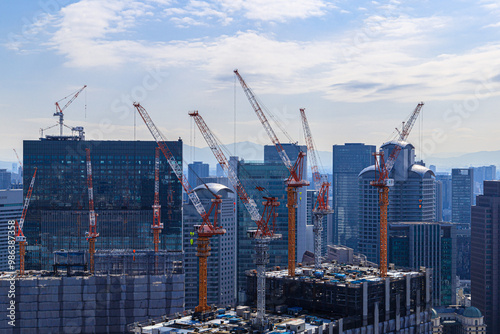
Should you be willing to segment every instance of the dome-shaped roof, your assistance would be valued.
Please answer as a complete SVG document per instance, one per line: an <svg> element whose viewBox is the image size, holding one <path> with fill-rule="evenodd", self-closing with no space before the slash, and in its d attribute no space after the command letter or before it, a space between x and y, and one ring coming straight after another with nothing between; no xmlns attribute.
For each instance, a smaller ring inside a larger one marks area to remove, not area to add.
<svg viewBox="0 0 500 334"><path fill-rule="evenodd" d="M412 144L405 141L392 140L387 142L386 142L383 144L382 144L381 148L384 148L391 145L397 145L401 146L402 149L406 149L407 147L414 148L414 147Z"/></svg>
<svg viewBox="0 0 500 334"><path fill-rule="evenodd" d="M464 311L463 316L465 317L474 318L478 318L482 317L482 312L481 314L480 310L475 307L469 307Z"/></svg>
<svg viewBox="0 0 500 334"><path fill-rule="evenodd" d="M437 312L433 307L431 310L432 315L431 313L431 318L434 319L438 317L438 313Z"/></svg>
<svg viewBox="0 0 500 334"><path fill-rule="evenodd" d="M193 190L197 192L201 191L205 191L209 190L211 192L215 194L217 194L221 191L226 191L230 193L234 193L233 192L231 189L224 185L216 183L205 183L207 184L202 184L193 189Z"/></svg>

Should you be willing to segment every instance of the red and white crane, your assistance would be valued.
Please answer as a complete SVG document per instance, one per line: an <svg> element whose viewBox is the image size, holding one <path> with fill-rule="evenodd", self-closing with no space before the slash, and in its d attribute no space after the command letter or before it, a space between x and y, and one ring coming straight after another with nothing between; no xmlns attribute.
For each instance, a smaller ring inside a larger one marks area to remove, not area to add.
<svg viewBox="0 0 500 334"><path fill-rule="evenodd" d="M23 170L23 166L21 161L16 150L17 149L13 149L13 150L15 154L19 164L20 164L21 170Z"/></svg>
<svg viewBox="0 0 500 334"><path fill-rule="evenodd" d="M387 277L387 210L389 202L389 187L394 186L394 179L390 179L389 175L397 159L402 148L401 143L407 139L424 103L420 102L414 110L407 121L403 123L401 131L397 129L399 134L399 139L395 141L395 145L391 152L387 161L384 161L384 152L382 151L374 153L375 159L375 166L376 174L378 171L378 178L375 180L370 182L370 184L378 189L379 196L380 218L380 277Z"/></svg>
<svg viewBox="0 0 500 334"><path fill-rule="evenodd" d="M212 204L210 209L207 213L197 194L193 190L186 177L182 172L182 168L166 144L166 139L153 122L146 110L138 103L133 103L134 107L136 108L168 162L170 166L179 180L192 203L202 219L202 224L197 229L198 238L197 241L197 255L199 258L199 305L195 308L195 312L203 313L211 309L207 304L207 259L210 254L209 238L213 236L225 234L226 230L217 225L219 206L222 200L219 196L212 200ZM212 211L214 215L213 223L209 221Z"/></svg>
<svg viewBox="0 0 500 334"><path fill-rule="evenodd" d="M90 264L89 269L91 273L94 273L94 262L95 246L96 238L99 237L99 233L97 233L96 218L96 214L94 208L93 190L92 177L92 170L90 153L90 149L86 147L86 160L87 178L87 182L89 202L89 231L85 233L86 238L89 243L89 260Z"/></svg>
<svg viewBox="0 0 500 334"><path fill-rule="evenodd" d="M281 159L289 171L290 175L286 182L288 217L288 276L295 276L296 254L296 220L297 194L297 189L309 185L308 181L303 179L303 161L306 155L306 152L299 152L297 159L293 165L286 152L280 142L276 134L272 128L259 104L255 95L251 89L247 85L237 70L233 70L238 79L251 105L271 140L275 146Z"/></svg>
<svg viewBox="0 0 500 334"><path fill-rule="evenodd" d="M31 180L29 188L24 202L22 214L20 219L18 222L16 221L17 230L16 235L16 240L19 244L20 269L20 275L24 275L25 263L25 247L27 243L23 231L24 223L27 212L29 205L33 189L36 175L37 171L37 168L35 168L33 176Z"/></svg>
<svg viewBox="0 0 500 334"><path fill-rule="evenodd" d="M314 223L313 229L314 235L315 268L320 270L321 266L323 219L326 215L333 212L330 207L328 200L330 183L328 182L326 174L320 174L318 164L317 153L312 136L308 121L305 112L305 108L301 108L300 110L304 132L305 139L309 154L308 154L311 166L315 188L317 195L316 200L313 206L312 212Z"/></svg>
<svg viewBox="0 0 500 334"><path fill-rule="evenodd" d="M269 260L268 249L269 251L269 243L274 239L282 238L280 234L275 234L275 220L277 215L276 208L280 205L276 197L265 197L263 216L261 216L255 202L248 194L237 176L237 172L229 162L221 148L221 146L216 138L201 116L198 111L188 112L194 119L198 127L221 167L226 171L229 180L249 213L251 218L257 224L257 230L248 231L249 236L254 239L256 252L255 261L257 269L257 325L262 328L265 326L265 268ZM272 227L268 226L270 221L272 222Z"/></svg>
<svg viewBox="0 0 500 334"><path fill-rule="evenodd" d="M164 226L161 222L161 206L159 203L159 170L160 158L159 154L160 150L159 147L156 147L155 152L155 180L154 193L153 216L153 223L151 227L153 232L154 240L154 249L156 254L159 249L159 242L160 244L159 236Z"/></svg>

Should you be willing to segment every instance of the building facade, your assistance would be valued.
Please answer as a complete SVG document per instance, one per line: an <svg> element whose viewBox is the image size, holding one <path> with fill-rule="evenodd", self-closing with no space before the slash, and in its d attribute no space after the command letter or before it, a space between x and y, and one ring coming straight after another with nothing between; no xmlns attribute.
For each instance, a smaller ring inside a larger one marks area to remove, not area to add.
<svg viewBox="0 0 500 334"><path fill-rule="evenodd" d="M9 223L9 221L19 220L21 218L23 207L23 193L22 189L16 189L14 190L0 190L0 271L13 271L9 265L9 240L11 246L15 240L15 236L11 233L14 231L13 227L8 228L15 225ZM15 264L15 268L19 269L18 257L16 256ZM15 251L18 255L18 243L15 243Z"/></svg>
<svg viewBox="0 0 500 334"><path fill-rule="evenodd" d="M484 195L477 196L476 201L476 205L472 207L471 238L471 291L472 305L478 308L484 316L488 329L488 333L500 333L500 181L484 181Z"/></svg>
<svg viewBox="0 0 500 334"><path fill-rule="evenodd" d="M447 173L439 173L435 175L437 181L441 182L441 186L442 190L441 194L442 200L442 218L437 221L452 221L451 217L452 205L452 187L451 174Z"/></svg>
<svg viewBox="0 0 500 334"><path fill-rule="evenodd" d="M432 334L487 334L487 327L484 322L484 318L479 310L474 307L462 307L453 306L449 307L436 307L432 309Z"/></svg>
<svg viewBox="0 0 500 334"><path fill-rule="evenodd" d="M210 176L209 175L209 164L201 162L202 161L194 161L193 163L189 164L188 165L188 180L189 184L193 187L195 187L202 183L200 179L201 178Z"/></svg>
<svg viewBox="0 0 500 334"><path fill-rule="evenodd" d="M26 218L24 230L28 243L26 257L26 269L51 269L53 262L52 252L61 249L86 250L89 246L84 236L89 227L88 211L89 207L85 149L90 148L93 178L94 205L97 216L97 231L100 235L96 242L96 249L153 249L153 240L151 229L153 218L152 208L154 197L154 166L156 141L109 141L53 140L43 139L36 141L24 141L24 194L25 196L35 167L38 168L29 210ZM182 187L163 155L160 155L160 200L162 221L167 222L160 236L160 248L166 250L181 250L182 209ZM182 140L167 143L176 160L182 165Z"/></svg>
<svg viewBox="0 0 500 334"><path fill-rule="evenodd" d="M415 154L413 145L404 142L402 149L389 176L395 182L389 192L389 201L387 219L388 223L397 222L421 222L434 221L436 214L435 176L431 170L421 165L415 163ZM379 176L373 165L364 169L359 175L359 225L360 231L359 252L366 255L368 261L379 263L380 217L378 189L369 184ZM385 157L389 156L395 146L395 142L388 142L381 147Z"/></svg>
<svg viewBox="0 0 500 334"><path fill-rule="evenodd" d="M471 224L471 206L473 205L474 173L474 168L457 168L452 170L452 217L451 221L455 223Z"/></svg>
<svg viewBox="0 0 500 334"><path fill-rule="evenodd" d="M388 254L389 262L397 266L414 269L425 267L432 271L432 283L433 305L437 306L446 305L452 305L456 304L456 296L455 292L456 284L456 230L454 225L450 223L401 222L403 223L390 223L388 227Z"/></svg>
<svg viewBox="0 0 500 334"><path fill-rule="evenodd" d="M225 234L210 238L210 245L211 249L207 267L207 304L222 307L230 305L234 306L236 302L236 271L237 265L236 250L236 217L234 204L235 198L233 191L224 185L213 183L198 186L194 189L208 213L215 195L219 195L222 199L219 209L218 224L226 230ZM198 305L199 297L199 271L196 240L197 236L195 226L200 225L203 221L191 202L190 202L183 205L183 239L185 259L186 293L186 310L193 309ZM211 222L213 222L214 211L211 215Z"/></svg>
<svg viewBox="0 0 500 334"><path fill-rule="evenodd" d="M359 143L347 143L343 145L333 145L333 153L332 208L334 211L332 215L333 221L333 231L332 240L334 244L344 245L358 251L359 235L359 225L358 213L359 197L358 174L365 168L374 164L374 160L373 153L375 153L376 147L372 145L367 145Z"/></svg>

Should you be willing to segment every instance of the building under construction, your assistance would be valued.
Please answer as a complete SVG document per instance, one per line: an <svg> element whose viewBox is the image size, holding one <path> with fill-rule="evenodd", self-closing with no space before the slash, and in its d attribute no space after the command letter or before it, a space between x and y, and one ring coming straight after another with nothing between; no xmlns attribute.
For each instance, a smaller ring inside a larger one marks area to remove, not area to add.
<svg viewBox="0 0 500 334"><path fill-rule="evenodd" d="M95 272L92 276L87 270L87 253L76 251L59 251L54 254L54 272L28 271L25 277L8 274L0 276L0 305L10 305L14 300L15 310L15 327L9 324L11 312L5 307L0 310L0 333L16 333L19 328L28 333L122 333L126 331L126 325L135 322L183 312L185 281L182 251L141 251L123 250L99 251L95 253ZM13 290L15 295L8 297Z"/></svg>
<svg viewBox="0 0 500 334"><path fill-rule="evenodd" d="M327 264L323 262L321 271L310 267L298 267L295 278L287 275L287 270L274 270L266 273L266 309L276 313L282 313L291 308L299 313L303 312L338 321L342 318L341 332L354 333L363 328L371 333L391 333L395 331L402 333L429 333L431 329L431 315L430 311L432 304L431 277L430 272L422 268L419 272L413 271L400 271L390 270L386 278L381 278L376 268L349 265ZM255 271L247 271L247 304L255 307L257 294L256 287L257 277Z"/></svg>

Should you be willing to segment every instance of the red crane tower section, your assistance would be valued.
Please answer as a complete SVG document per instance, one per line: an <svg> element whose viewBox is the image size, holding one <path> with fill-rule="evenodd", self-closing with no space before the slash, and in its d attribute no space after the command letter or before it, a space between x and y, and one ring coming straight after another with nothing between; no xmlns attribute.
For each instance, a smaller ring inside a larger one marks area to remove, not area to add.
<svg viewBox="0 0 500 334"><path fill-rule="evenodd" d="M23 232L24 222L29 205L34 185L37 169L35 168L33 176L24 202L22 214L19 222L16 221L17 232L16 233L16 240L19 244L20 269L20 275L24 275L25 253L25 247L27 243Z"/></svg>
<svg viewBox="0 0 500 334"><path fill-rule="evenodd" d="M297 188L309 185L308 181L303 179L303 161L306 154L299 151L298 158L293 166L287 154L281 144L276 134L268 121L253 92L247 85L237 70L233 70L238 79L249 101L271 140L275 146L281 159L289 171L290 175L286 182L287 190L288 226L288 272L289 276L295 276L295 258L296 246L295 242L296 236L296 221L295 210L297 206Z"/></svg>
<svg viewBox="0 0 500 334"><path fill-rule="evenodd" d="M87 178L87 182L89 202L89 231L85 233L86 238L89 243L89 263L90 261L89 269L91 273L94 273L94 265L95 243L96 239L99 235L96 228L96 214L94 208L93 190L92 177L92 171L90 153L90 149L86 147L86 158Z"/></svg>
<svg viewBox="0 0 500 334"><path fill-rule="evenodd" d="M403 123L402 129L399 131L399 138L390 155L386 163L384 160L384 155L383 151L374 154L375 158L375 166L376 174L378 171L378 178L375 180L370 182L370 184L378 189L379 196L380 218L380 277L387 277L387 210L389 202L389 187L394 186L394 180L389 178L389 175L402 148L400 143L405 141L408 137L420 111L424 104L422 101L417 106L412 113L406 123Z"/></svg>
<svg viewBox="0 0 500 334"><path fill-rule="evenodd" d="M197 241L197 255L199 258L199 305L195 308L195 312L205 312L211 310L207 303L207 259L210 254L209 238L215 235L221 235L226 233L225 229L217 225L219 209L219 205L222 201L219 195L213 200L210 210L206 212L197 194L193 190L188 182L186 177L182 172L182 168L166 144L166 139L153 122L146 110L138 103L133 104L138 111L166 159L172 169L181 183L184 189L195 208L202 218L202 224L197 229L198 238ZM210 214L214 213L213 223L210 222Z"/></svg>
<svg viewBox="0 0 500 334"><path fill-rule="evenodd" d="M159 203L159 161L160 155L159 157L160 148L156 146L155 153L155 182L154 193L153 216L153 223L151 227L153 232L154 240L154 249L157 253L159 249L159 242L160 244L159 235L163 227L163 223L161 223L161 207Z"/></svg>

